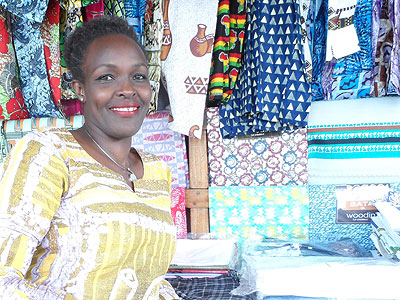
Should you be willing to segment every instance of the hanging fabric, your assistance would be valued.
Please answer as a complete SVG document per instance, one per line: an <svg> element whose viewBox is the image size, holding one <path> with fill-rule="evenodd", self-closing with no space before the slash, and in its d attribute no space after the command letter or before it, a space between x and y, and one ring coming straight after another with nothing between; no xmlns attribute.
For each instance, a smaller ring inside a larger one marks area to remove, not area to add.
<svg viewBox="0 0 400 300"><path fill-rule="evenodd" d="M143 45L147 53L149 72L149 77L152 90L152 96L148 112L149 114L154 113L157 109L158 98L160 86L161 72L161 54L163 34L163 15L160 0L147 0L146 9L144 16L144 26Z"/></svg>
<svg viewBox="0 0 400 300"><path fill-rule="evenodd" d="M24 3L6 0L1 0L0 5L5 8L14 15L12 23L12 31L17 61L20 73L21 89L25 103L31 117L62 117L62 115L54 103L47 75L41 27L47 8L47 1L30 1L30 3Z"/></svg>
<svg viewBox="0 0 400 300"><path fill-rule="evenodd" d="M246 16L245 1L231 0L219 0L216 30L210 75L210 80L208 92L209 96L206 103L206 107L215 107L221 104L221 102L226 103L229 99L235 85L241 63L241 59L243 48L243 44L245 32L245 26Z"/></svg>
<svg viewBox="0 0 400 300"><path fill-rule="evenodd" d="M389 94L393 94L400 95L400 0L389 0L389 17L391 25L393 29L393 44L392 53L390 57L390 69L388 91Z"/></svg>
<svg viewBox="0 0 400 300"><path fill-rule="evenodd" d="M104 5L103 0L100 0L96 3L91 4L87 5L84 9L85 13L85 21L87 22L94 18L104 15Z"/></svg>
<svg viewBox="0 0 400 300"><path fill-rule="evenodd" d="M5 9L0 8L0 64L0 119L4 119L9 120L29 118L29 114L25 104L19 87L19 83L17 73L17 67L15 53L12 38L12 34L10 34L11 26L11 16Z"/></svg>
<svg viewBox="0 0 400 300"><path fill-rule="evenodd" d="M124 0L125 14L126 19L129 24L134 28L138 36L140 42L143 46L144 23L144 17L146 6L146 0Z"/></svg>
<svg viewBox="0 0 400 300"><path fill-rule="evenodd" d="M216 14L218 6L218 0L208 1L206 6L202 0L178 1L173 1L165 0L164 7L168 7L168 10L164 12L167 17L164 21L165 36L164 43L162 50L163 72L165 76L167 90L170 102L173 121L169 123L170 129L192 137L201 138L204 119L204 113L209 77L211 62L211 54L213 47L216 22Z"/></svg>
<svg viewBox="0 0 400 300"><path fill-rule="evenodd" d="M125 14L124 1L122 0L103 0L104 6L104 14L107 15L115 15L120 17L125 18Z"/></svg>
<svg viewBox="0 0 400 300"><path fill-rule="evenodd" d="M51 92L54 103L57 108L61 109L61 76L59 36L59 26L60 8L58 0L49 0L49 3L47 11L43 21L41 25L41 31L43 39L44 47L45 60L47 72L48 79L50 84Z"/></svg>
<svg viewBox="0 0 400 300"><path fill-rule="evenodd" d="M273 0L267 3L257 0L248 5L247 23L248 23L242 69L240 71L238 82L228 103L220 106L221 125L221 133L224 138L230 138L241 135L245 135L268 131L278 131L306 126L309 107L311 101L310 86L305 77L304 68L304 58L301 43L302 38L299 6L298 2L290 0L280 1Z"/></svg>
<svg viewBox="0 0 400 300"><path fill-rule="evenodd" d="M72 75L68 69L67 70L66 64L63 58L64 48L64 42L76 27L82 25L83 19L81 12L82 2L81 0L62 0L61 4L60 17L60 43L61 65L61 79L62 99L73 99L77 98L72 88Z"/></svg>

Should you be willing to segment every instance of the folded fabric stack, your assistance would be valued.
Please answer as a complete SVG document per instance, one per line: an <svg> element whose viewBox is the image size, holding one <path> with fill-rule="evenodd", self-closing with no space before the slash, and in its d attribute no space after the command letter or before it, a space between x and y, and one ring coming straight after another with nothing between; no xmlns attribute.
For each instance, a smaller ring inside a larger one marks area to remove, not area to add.
<svg viewBox="0 0 400 300"><path fill-rule="evenodd" d="M179 239L177 242L176 252L173 258L169 269L166 275L166 278L191 278L216 277L229 274L234 267L236 261L237 247L235 241L231 240L201 239Z"/></svg>
<svg viewBox="0 0 400 300"><path fill-rule="evenodd" d="M400 124L399 120L400 106L400 97L386 97L382 98L358 99L350 100L313 102L309 116L307 139L308 139L308 181L309 185L326 184L348 184L387 183L398 182L400 174Z"/></svg>
<svg viewBox="0 0 400 300"><path fill-rule="evenodd" d="M318 244L315 246L304 243L288 243L280 245L267 243L249 243L241 252L242 267L239 287L231 292L236 295L242 295L257 292L257 299L296 299L296 297L310 297L310 299L379 299L399 299L398 280L400 273L400 264L392 262L384 258L379 258L360 256L354 251L344 254L351 245L346 240L340 252L340 242L320 248ZM285 296L282 298L274 298L278 296Z"/></svg>
<svg viewBox="0 0 400 300"><path fill-rule="evenodd" d="M378 211L375 216L371 217L372 232L371 237L377 249L382 256L392 259L396 261L400 261L400 193L396 191L394 192L389 192L388 201L379 201L374 204Z"/></svg>

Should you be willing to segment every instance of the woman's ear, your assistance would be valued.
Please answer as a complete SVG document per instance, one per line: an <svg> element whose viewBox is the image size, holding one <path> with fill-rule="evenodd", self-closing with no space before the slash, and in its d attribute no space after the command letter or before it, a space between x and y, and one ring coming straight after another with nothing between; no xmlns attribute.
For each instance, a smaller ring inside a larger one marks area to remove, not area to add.
<svg viewBox="0 0 400 300"><path fill-rule="evenodd" d="M84 88L82 83L76 80L73 80L72 83L72 87L74 91L78 98L78 100L82 102L83 103L87 102L86 101L85 95Z"/></svg>

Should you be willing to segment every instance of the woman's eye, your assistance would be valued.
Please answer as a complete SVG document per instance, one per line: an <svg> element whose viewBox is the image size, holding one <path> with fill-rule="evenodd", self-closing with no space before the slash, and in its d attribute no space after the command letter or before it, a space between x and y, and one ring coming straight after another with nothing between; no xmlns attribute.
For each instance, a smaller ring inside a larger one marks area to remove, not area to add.
<svg viewBox="0 0 400 300"><path fill-rule="evenodd" d="M104 74L106 75L102 75L97 78L97 80L102 81L109 81L113 79L113 76L110 74Z"/></svg>
<svg viewBox="0 0 400 300"><path fill-rule="evenodd" d="M147 78L147 76L143 74L135 74L133 77L134 80L146 80Z"/></svg>

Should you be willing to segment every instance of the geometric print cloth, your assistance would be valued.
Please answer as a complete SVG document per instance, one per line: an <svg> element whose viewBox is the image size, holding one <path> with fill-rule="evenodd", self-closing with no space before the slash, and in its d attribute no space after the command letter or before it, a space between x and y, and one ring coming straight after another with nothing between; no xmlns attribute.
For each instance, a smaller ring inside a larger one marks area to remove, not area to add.
<svg viewBox="0 0 400 300"><path fill-rule="evenodd" d="M275 133L268 133L267 135L254 138L242 138L222 139L220 131L220 117L218 113L218 108L207 108L207 135L209 170L209 182L211 186L259 186L282 185L306 185L308 181L307 162L307 150L306 129L303 128Z"/></svg>
<svg viewBox="0 0 400 300"><path fill-rule="evenodd" d="M257 240L264 238L295 239L299 239L308 238L309 218L309 199L307 186L272 186L268 187L256 186L245 187L236 186L232 187L209 187L210 211L210 232L221 237L232 237L242 240L246 239Z"/></svg>
<svg viewBox="0 0 400 300"><path fill-rule="evenodd" d="M146 117L140 130L132 137L132 147L157 155L167 163L172 173L172 187L188 187L188 168L186 146L184 136L171 130L168 128L169 112L164 111L162 112L157 112Z"/></svg>
<svg viewBox="0 0 400 300"><path fill-rule="evenodd" d="M221 130L223 138L229 138L240 135L246 135L258 132L273 131L280 131L285 128L290 129L306 126L309 107L311 100L311 93L310 86L306 79L304 71L304 57L301 45L302 35L299 2L291 0L273 0L266 2L259 0L255 0L252 4L248 3L247 12L247 28L243 58L243 64L240 71L237 84L228 103L220 106L221 124Z"/></svg>

